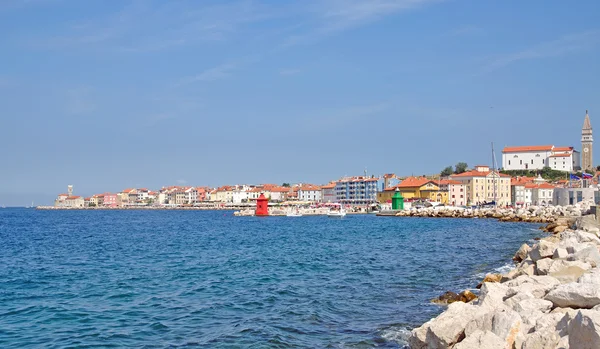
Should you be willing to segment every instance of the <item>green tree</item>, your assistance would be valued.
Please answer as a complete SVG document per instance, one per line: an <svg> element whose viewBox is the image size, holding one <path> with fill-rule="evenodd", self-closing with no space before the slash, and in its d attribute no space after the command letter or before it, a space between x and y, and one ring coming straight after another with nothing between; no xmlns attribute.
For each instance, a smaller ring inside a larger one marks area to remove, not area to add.
<svg viewBox="0 0 600 349"><path fill-rule="evenodd" d="M290 183L284 183L283 182L282 187L287 187L287 188L291 187Z"/></svg>
<svg viewBox="0 0 600 349"><path fill-rule="evenodd" d="M448 166L442 170L440 174L442 177L446 177L451 175L452 173L453 175L453 170L452 166Z"/></svg>
<svg viewBox="0 0 600 349"><path fill-rule="evenodd" d="M455 165L455 173L458 174L466 172L466 171L468 167L467 163L463 162L460 162Z"/></svg>

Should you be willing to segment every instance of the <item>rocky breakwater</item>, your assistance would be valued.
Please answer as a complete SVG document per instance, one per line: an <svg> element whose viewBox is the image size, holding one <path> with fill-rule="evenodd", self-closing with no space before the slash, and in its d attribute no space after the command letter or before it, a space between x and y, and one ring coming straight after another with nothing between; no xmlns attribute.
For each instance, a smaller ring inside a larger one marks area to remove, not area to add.
<svg viewBox="0 0 600 349"><path fill-rule="evenodd" d="M591 203L587 202L581 202L576 205L564 206L531 206L527 208L465 208L448 206L423 208L415 208L408 210L398 211L394 216L403 217L430 217L453 218L490 218L497 219L501 221L543 223L555 222L558 217L577 217L589 212Z"/></svg>
<svg viewBox="0 0 600 349"><path fill-rule="evenodd" d="M591 215L577 219L569 229L542 239L532 246L523 244L513 259L518 262L516 268L494 280L484 280L478 298L469 302L454 302L440 315L411 332L409 344L412 349L433 348L473 349L478 348L515 348L519 349L544 348L569 348L573 349L600 348L600 228Z"/></svg>

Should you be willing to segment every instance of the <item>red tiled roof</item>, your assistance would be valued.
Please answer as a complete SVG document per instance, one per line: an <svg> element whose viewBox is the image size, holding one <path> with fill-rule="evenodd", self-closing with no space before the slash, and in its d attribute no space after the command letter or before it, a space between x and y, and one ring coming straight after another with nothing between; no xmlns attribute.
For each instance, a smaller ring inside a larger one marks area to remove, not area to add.
<svg viewBox="0 0 600 349"><path fill-rule="evenodd" d="M292 188L284 187L273 187L271 190L271 192L289 192L291 189Z"/></svg>
<svg viewBox="0 0 600 349"><path fill-rule="evenodd" d="M399 184L395 187L401 188L412 187L420 187L432 181L424 177L409 177L405 179Z"/></svg>
<svg viewBox="0 0 600 349"><path fill-rule="evenodd" d="M331 189L335 188L336 184L335 182L332 182L326 185L321 186L321 189Z"/></svg>
<svg viewBox="0 0 600 349"><path fill-rule="evenodd" d="M553 189L556 187L548 183L538 183L540 184L532 183L526 183L525 186L525 188L534 189Z"/></svg>
<svg viewBox="0 0 600 349"><path fill-rule="evenodd" d="M521 177L515 177L511 178L511 186L518 185L524 185L525 183L529 183L533 181L536 178L534 177L528 177L525 176Z"/></svg>
<svg viewBox="0 0 600 349"><path fill-rule="evenodd" d="M306 191L320 191L321 189L321 187L314 185L304 185L299 188L299 190Z"/></svg>
<svg viewBox="0 0 600 349"><path fill-rule="evenodd" d="M570 157L571 155L571 153L564 153L562 154L555 154L549 156L551 157Z"/></svg>
<svg viewBox="0 0 600 349"><path fill-rule="evenodd" d="M502 152L504 153L517 152L522 152L543 151L551 151L553 147L552 145L546 145L542 146L521 146L509 147L505 147Z"/></svg>
<svg viewBox="0 0 600 349"><path fill-rule="evenodd" d="M64 194L60 194L57 196L68 196L68 194L66 194L62 193Z"/></svg>
<svg viewBox="0 0 600 349"><path fill-rule="evenodd" d="M130 193L136 189L130 188L128 188L124 190L123 189L122 193Z"/></svg>
<svg viewBox="0 0 600 349"><path fill-rule="evenodd" d="M67 200L79 199L81 197L79 196L71 196L67 197Z"/></svg>
<svg viewBox="0 0 600 349"><path fill-rule="evenodd" d="M553 151L555 152L566 151L571 151L575 149L572 147L554 147Z"/></svg>

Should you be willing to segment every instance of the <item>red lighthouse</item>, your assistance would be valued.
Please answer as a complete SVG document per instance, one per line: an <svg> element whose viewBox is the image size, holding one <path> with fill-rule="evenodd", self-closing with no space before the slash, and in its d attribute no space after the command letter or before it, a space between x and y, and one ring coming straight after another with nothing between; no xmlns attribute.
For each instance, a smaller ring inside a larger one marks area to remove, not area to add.
<svg viewBox="0 0 600 349"><path fill-rule="evenodd" d="M256 205L255 215L258 216L267 216L269 215L268 210L268 200L264 195L262 192L261 195L257 198Z"/></svg>

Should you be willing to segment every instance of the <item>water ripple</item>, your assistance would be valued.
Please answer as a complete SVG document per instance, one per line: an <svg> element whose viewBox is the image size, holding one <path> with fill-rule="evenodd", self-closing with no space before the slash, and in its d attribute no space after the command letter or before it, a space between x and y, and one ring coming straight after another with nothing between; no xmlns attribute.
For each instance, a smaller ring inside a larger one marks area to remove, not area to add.
<svg viewBox="0 0 600 349"><path fill-rule="evenodd" d="M428 302L443 291L473 288L484 273L508 266L513 253L521 243L540 235L533 225L495 222L490 220L455 220L410 218L384 219L371 216L349 216L342 220L331 220L324 217L307 217L291 220L284 217L254 218L236 218L222 212L162 211L45 211L4 209L0 211L0 348L91 348L95 347L176 348L225 348L238 347L267 348L401 348L405 342L410 329L438 314L443 309Z"/></svg>

